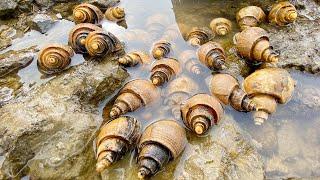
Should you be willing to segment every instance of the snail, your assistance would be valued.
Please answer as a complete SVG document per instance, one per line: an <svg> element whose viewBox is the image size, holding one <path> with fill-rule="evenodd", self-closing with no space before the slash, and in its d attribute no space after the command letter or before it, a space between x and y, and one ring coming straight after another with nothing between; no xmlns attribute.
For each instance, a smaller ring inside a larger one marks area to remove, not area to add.
<svg viewBox="0 0 320 180"><path fill-rule="evenodd" d="M287 71L283 69L277 68L267 68L258 70L253 73L244 80L244 89L248 95L252 98L253 101L256 105L256 111L253 115L255 124L260 125L267 120L269 115L275 112L277 107L277 103L283 104L288 102L291 98L294 90L295 82Z"/></svg>
<svg viewBox="0 0 320 180"><path fill-rule="evenodd" d="M73 12L74 22L75 20L76 24L83 23L87 23L98 24L103 18L103 14L99 8L91 4L86 3L82 3L74 8Z"/></svg>
<svg viewBox="0 0 320 180"><path fill-rule="evenodd" d="M193 46L199 46L206 43L212 39L213 39L214 35L212 34L211 30L205 27L201 28L195 27L194 28L193 27L189 33L188 33L186 38L189 43Z"/></svg>
<svg viewBox="0 0 320 180"><path fill-rule="evenodd" d="M219 43L213 42L210 41L202 45L198 50L198 57L201 63L205 65L209 68L213 70L221 70L226 69L225 63L226 59L224 50L222 46Z"/></svg>
<svg viewBox="0 0 320 180"><path fill-rule="evenodd" d="M213 19L210 23L210 27L212 31L216 34L223 36L227 34L231 31L232 27L232 25L231 21L225 18L217 18Z"/></svg>
<svg viewBox="0 0 320 180"><path fill-rule="evenodd" d="M61 45L57 44L53 44L47 46L42 49L39 53L37 64L40 69L40 71L46 74L52 74L60 72L65 69L69 66L71 62L71 58L74 54L74 52L70 46Z"/></svg>
<svg viewBox="0 0 320 180"><path fill-rule="evenodd" d="M80 53L83 54L87 53L85 46L86 39L89 33L93 31L103 30L100 27L93 24L87 23L82 23L77 25L70 31L69 36L68 44L73 48L76 53Z"/></svg>
<svg viewBox="0 0 320 180"><path fill-rule="evenodd" d="M171 43L165 40L161 40L155 43L154 44L152 50L152 54L154 58L159 60L159 59L167 57L172 50L172 46Z"/></svg>
<svg viewBox="0 0 320 180"><path fill-rule="evenodd" d="M112 164L119 160L128 152L133 150L138 142L141 135L141 123L135 119L127 116L123 116L109 122L101 127L97 139L96 144L97 150L96 154L97 160L96 168L97 172L101 172Z"/></svg>
<svg viewBox="0 0 320 180"><path fill-rule="evenodd" d="M255 110L255 105L245 92L241 89L239 83L236 78L228 74L216 74L210 77L209 88L211 92L211 94L217 97L222 103L226 105L230 104L235 110L249 112Z"/></svg>
<svg viewBox="0 0 320 180"><path fill-rule="evenodd" d="M235 41L237 50L240 55L252 61L267 62L277 62L278 60L278 55L273 51L271 46L270 45L268 33L263 29L259 27L250 27L235 35Z"/></svg>
<svg viewBox="0 0 320 180"><path fill-rule="evenodd" d="M124 87L123 87L119 93L119 94L114 103L110 112L110 117L112 118L116 118L128 112L132 112L141 107L151 103L155 101L160 98L160 93L156 86L155 86L150 82L147 80L139 79L128 82Z"/></svg>
<svg viewBox="0 0 320 180"><path fill-rule="evenodd" d="M89 33L86 39L86 41L85 46L90 56L103 56L110 53L117 51L120 49L121 49L121 44L119 40L112 34L108 32L106 32L102 30L97 30L99 31L94 31Z"/></svg>
<svg viewBox="0 0 320 180"><path fill-rule="evenodd" d="M169 25L171 26L167 27L161 39L163 39L169 41L174 41L181 37L180 31L179 30L176 24L172 24L174 25Z"/></svg>
<svg viewBox="0 0 320 180"><path fill-rule="evenodd" d="M167 88L166 89L166 97L164 101L165 105L170 107L172 115L177 119L181 118L180 107L181 103L186 100L197 92L199 88L198 84L193 80L190 78L186 76L182 76L175 79L171 82L169 83Z"/></svg>
<svg viewBox="0 0 320 180"><path fill-rule="evenodd" d="M164 166L171 161L177 158L183 151L187 143L186 134L185 129L181 126L174 120L160 120L153 123L146 128L141 137L138 147L138 159L137 157L138 165L138 177L141 179L153 176L155 174Z"/></svg>
<svg viewBox="0 0 320 180"><path fill-rule="evenodd" d="M219 101L215 96L211 96L207 94L197 94L188 99L181 107L181 112L183 121L186 126L192 131L198 135L202 135L206 134L209 130L211 126L219 124L218 123L222 118L224 111L223 113L223 108Z"/></svg>
<svg viewBox="0 0 320 180"><path fill-rule="evenodd" d="M140 51L134 51L132 52L131 52L122 57L118 60L120 64L131 67L136 66L138 64L149 64L151 61L151 57L147 53Z"/></svg>
<svg viewBox="0 0 320 180"><path fill-rule="evenodd" d="M132 41L143 42L145 44L149 45L152 41L151 42L151 37L145 30L139 29L133 29L126 31L125 34L122 35L122 39L124 39L126 41Z"/></svg>
<svg viewBox="0 0 320 180"><path fill-rule="evenodd" d="M296 8L290 2L286 1L282 2L280 2L274 5L273 6L268 16L269 21L274 24L276 24L280 26L284 26L288 24L293 23L296 19L298 15Z"/></svg>
<svg viewBox="0 0 320 180"><path fill-rule="evenodd" d="M260 7L254 6L250 6L240 9L236 15L236 19L239 25L241 30L243 30L249 27L254 27L258 26L261 22L265 20L266 16L264 12Z"/></svg>
<svg viewBox="0 0 320 180"><path fill-rule="evenodd" d="M185 50L179 55L179 59L184 66L187 71L195 75L199 75L202 74L202 65L198 63L198 61L197 56L195 51L191 50Z"/></svg>
<svg viewBox="0 0 320 180"><path fill-rule="evenodd" d="M166 82L170 81L173 77L180 73L180 64L176 59L170 58L167 58L156 61L153 65L151 71L151 76L150 78L153 84L157 86L161 86L162 85Z"/></svg>
<svg viewBox="0 0 320 180"><path fill-rule="evenodd" d="M169 25L170 23L170 19L165 14L157 13L147 18L145 26L148 33L152 39L153 40L160 38L165 30Z"/></svg>
<svg viewBox="0 0 320 180"><path fill-rule="evenodd" d="M125 17L125 13L124 8L118 7L111 7L107 9L105 13L106 20L107 19L111 21L120 22L118 21L123 21Z"/></svg>

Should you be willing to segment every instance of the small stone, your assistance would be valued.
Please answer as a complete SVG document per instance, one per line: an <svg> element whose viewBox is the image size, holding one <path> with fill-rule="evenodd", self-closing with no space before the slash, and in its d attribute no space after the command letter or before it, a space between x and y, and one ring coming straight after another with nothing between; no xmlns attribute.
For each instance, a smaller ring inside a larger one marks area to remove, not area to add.
<svg viewBox="0 0 320 180"><path fill-rule="evenodd" d="M30 23L31 23L31 28L32 28L44 34L44 33L48 32L49 29L52 28L55 22L51 17L45 14L36 14L38 15L34 16Z"/></svg>
<svg viewBox="0 0 320 180"><path fill-rule="evenodd" d="M16 0L1 0L0 3L0 16L4 16L9 14L11 12L16 9L17 5L18 5Z"/></svg>

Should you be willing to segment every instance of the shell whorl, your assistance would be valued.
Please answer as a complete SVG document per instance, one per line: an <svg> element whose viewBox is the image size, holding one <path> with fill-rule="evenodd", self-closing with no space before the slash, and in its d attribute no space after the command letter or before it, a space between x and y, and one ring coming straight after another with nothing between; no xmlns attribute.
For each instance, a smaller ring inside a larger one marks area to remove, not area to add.
<svg viewBox="0 0 320 180"><path fill-rule="evenodd" d="M125 13L124 8L118 7L111 7L107 9L105 13L106 20L107 19L111 21L118 21L116 22L124 20L125 16Z"/></svg>
<svg viewBox="0 0 320 180"><path fill-rule="evenodd" d="M254 6L248 6L239 10L236 16L237 21L241 29L242 30L243 30L249 27L253 27L258 26L258 24L265 20L266 16L264 12L260 7Z"/></svg>
<svg viewBox="0 0 320 180"><path fill-rule="evenodd" d="M199 46L206 43L212 39L213 39L214 35L212 34L211 30L205 27L201 28L197 27L195 27L191 29L191 30L188 34L186 38L189 43L193 46Z"/></svg>
<svg viewBox="0 0 320 180"><path fill-rule="evenodd" d="M232 25L231 21L225 18L216 18L214 19L210 22L210 26L212 30L216 34L223 36L227 34L231 31L232 27Z"/></svg>
<svg viewBox="0 0 320 180"><path fill-rule="evenodd" d="M180 67L180 63L175 59L170 58L167 58L163 59L156 61L153 65L151 72L152 73L150 78L152 81L152 83L158 86L164 84L164 83L169 81L175 76L180 73L181 69Z"/></svg>
<svg viewBox="0 0 320 180"><path fill-rule="evenodd" d="M151 60L151 57L147 53L140 51L134 51L127 54L123 57L119 58L119 63L123 65L131 67L136 65L139 64L150 64Z"/></svg>
<svg viewBox="0 0 320 180"><path fill-rule="evenodd" d="M77 24L82 23L87 23L98 24L103 18L103 14L99 8L93 5L86 3L84 3L79 5L74 8L73 13L74 20Z"/></svg>
<svg viewBox="0 0 320 180"><path fill-rule="evenodd" d="M222 70L226 68L225 66L225 62L226 60L224 48L218 43L210 41L200 46L200 48L198 50L198 57L201 63L207 66L208 68L216 70Z"/></svg>
<svg viewBox="0 0 320 180"><path fill-rule="evenodd" d="M154 43L152 51L152 54L154 58L159 60L160 59L168 56L168 55L171 51L171 45L172 47L171 43L165 40L161 40L159 41L155 43Z"/></svg>
<svg viewBox="0 0 320 180"><path fill-rule="evenodd" d="M296 8L290 2L284 1L286 2L280 2L274 5L271 10L269 14L268 18L270 22L276 24L280 26L284 26L291 23L295 21L298 15Z"/></svg>

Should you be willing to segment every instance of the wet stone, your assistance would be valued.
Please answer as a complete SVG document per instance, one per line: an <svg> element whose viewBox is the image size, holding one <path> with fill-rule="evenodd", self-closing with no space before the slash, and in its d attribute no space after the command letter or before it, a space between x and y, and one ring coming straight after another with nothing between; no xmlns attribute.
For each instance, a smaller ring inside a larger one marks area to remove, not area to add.
<svg viewBox="0 0 320 180"><path fill-rule="evenodd" d="M99 7L106 10L109 6L110 7L114 6L120 2L120 0L88 0L88 3L90 3Z"/></svg>
<svg viewBox="0 0 320 180"><path fill-rule="evenodd" d="M49 15L43 14L39 14L35 15L31 20L30 23L31 28L32 28L44 34L45 33L51 28L52 28L55 22Z"/></svg>
<svg viewBox="0 0 320 180"><path fill-rule="evenodd" d="M1 0L0 3L0 16L8 15L10 13L14 11L18 4L17 5L17 0Z"/></svg>

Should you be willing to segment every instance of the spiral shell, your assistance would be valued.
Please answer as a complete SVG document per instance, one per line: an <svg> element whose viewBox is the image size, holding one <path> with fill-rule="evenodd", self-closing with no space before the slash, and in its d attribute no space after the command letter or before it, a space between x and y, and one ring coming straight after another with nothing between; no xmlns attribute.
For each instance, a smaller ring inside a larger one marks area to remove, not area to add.
<svg viewBox="0 0 320 180"><path fill-rule="evenodd" d="M109 122L100 128L100 132L99 132L96 143L97 150L96 155L97 159L97 163L96 168L98 172L101 172L112 164L119 160L128 152L133 150L138 142L141 135L141 123L135 119L127 116L123 116Z"/></svg>
<svg viewBox="0 0 320 180"><path fill-rule="evenodd" d="M222 119L223 113L224 113L223 108L219 101L215 96L211 96L207 94L197 94L186 101L181 107L182 118L186 126L198 135L202 135L206 134L213 125L217 125L220 120Z"/></svg>
<svg viewBox="0 0 320 180"><path fill-rule="evenodd" d="M212 39L213 39L214 35L212 34L211 30L205 27L201 28L195 27L191 29L191 30L188 34L186 38L189 43L193 46L199 46L206 43Z"/></svg>
<svg viewBox="0 0 320 180"><path fill-rule="evenodd" d="M180 38L181 37L181 33L180 33L179 29L176 24L172 24L174 25L171 25L167 28L166 29L161 39L163 39L169 41L174 41Z"/></svg>
<svg viewBox="0 0 320 180"><path fill-rule="evenodd" d="M74 52L70 46L59 45L57 44L53 44L45 47L39 52L38 63L37 61L38 66L43 73L48 74L52 74L63 71L63 70L67 68L71 62L71 58L74 54Z"/></svg>
<svg viewBox="0 0 320 180"><path fill-rule="evenodd" d="M99 8L93 5L86 3L84 3L79 5L74 8L73 12L74 22L75 20L76 24L83 23L87 23L98 24L103 18L103 14Z"/></svg>
<svg viewBox="0 0 320 180"><path fill-rule="evenodd" d="M284 26L294 22L296 19L298 15L296 8L290 2L286 1L284 2L280 2L274 5L271 10L269 14L268 18L271 23L276 24L280 26Z"/></svg>
<svg viewBox="0 0 320 180"><path fill-rule="evenodd" d="M107 9L105 13L106 20L107 19L111 21L115 21L118 22L124 20L125 18L125 13L124 8L118 7L111 7Z"/></svg>
<svg viewBox="0 0 320 180"><path fill-rule="evenodd" d="M152 50L152 54L155 59L159 59L167 57L172 50L171 43L165 40L161 40L155 43L154 44Z"/></svg>
<svg viewBox="0 0 320 180"><path fill-rule="evenodd" d="M125 66L129 66L130 67L134 66L138 64L150 64L151 60L151 57L147 53L140 51L134 51L132 52L127 54L123 57L119 58L119 63Z"/></svg>
<svg viewBox="0 0 320 180"><path fill-rule="evenodd" d="M198 50L198 57L201 63L213 70L222 70L226 68L225 65L226 58L225 56L225 52L223 48L219 43L213 42L210 41L202 45Z"/></svg>
<svg viewBox="0 0 320 180"><path fill-rule="evenodd" d="M167 15L160 13L156 13L158 14L153 14L153 15L147 18L145 26L148 33L152 39L153 40L155 40L161 37L166 28L169 26L170 20Z"/></svg>
<svg viewBox="0 0 320 180"><path fill-rule="evenodd" d="M153 42L150 40L152 39L150 35L147 31L140 29L132 29L127 31L126 31L124 35L123 33L121 40L124 40L130 42L142 42L147 45L148 45Z"/></svg>
<svg viewBox="0 0 320 180"><path fill-rule="evenodd" d="M231 21L225 18L217 18L213 19L210 23L210 27L212 31L216 34L223 36L227 34L231 31L232 27L232 25Z"/></svg>
<svg viewBox="0 0 320 180"><path fill-rule="evenodd" d="M193 50L184 50L179 56L179 60L181 60L181 64L183 64L184 68L190 73L196 75L201 75L203 73L203 69L201 64L199 63L196 52Z"/></svg>
<svg viewBox="0 0 320 180"><path fill-rule="evenodd" d="M153 84L157 86L161 86L162 85L166 82L170 81L173 77L180 73L181 69L180 68L180 64L176 59L170 58L167 58L156 61L153 65L151 71L151 76L150 78Z"/></svg>
<svg viewBox="0 0 320 180"><path fill-rule="evenodd" d="M179 125L176 121L172 120L160 120L153 123L146 128L141 137L138 147L138 164L139 168L138 177L143 178L149 177L155 174L165 166L168 162L173 160L177 158L183 151L187 143L186 134L185 129Z"/></svg>
<svg viewBox="0 0 320 180"><path fill-rule="evenodd" d="M85 46L86 39L87 37L90 32L95 31L102 30L100 27L93 24L87 23L82 23L77 25L70 31L69 36L69 42L68 40L69 45L73 48L76 53L80 53L83 54L87 53Z"/></svg>
<svg viewBox="0 0 320 180"><path fill-rule="evenodd" d="M243 30L249 27L254 27L258 26L261 22L265 20L266 16L264 12L260 7L254 6L250 6L242 8L238 13L237 12L236 18L241 30Z"/></svg>
<svg viewBox="0 0 320 180"><path fill-rule="evenodd" d="M87 37L85 46L90 56L102 56L118 51L122 48L121 45L120 41L112 34L108 32L106 32L102 30L97 30L99 31L94 31L89 33Z"/></svg>

